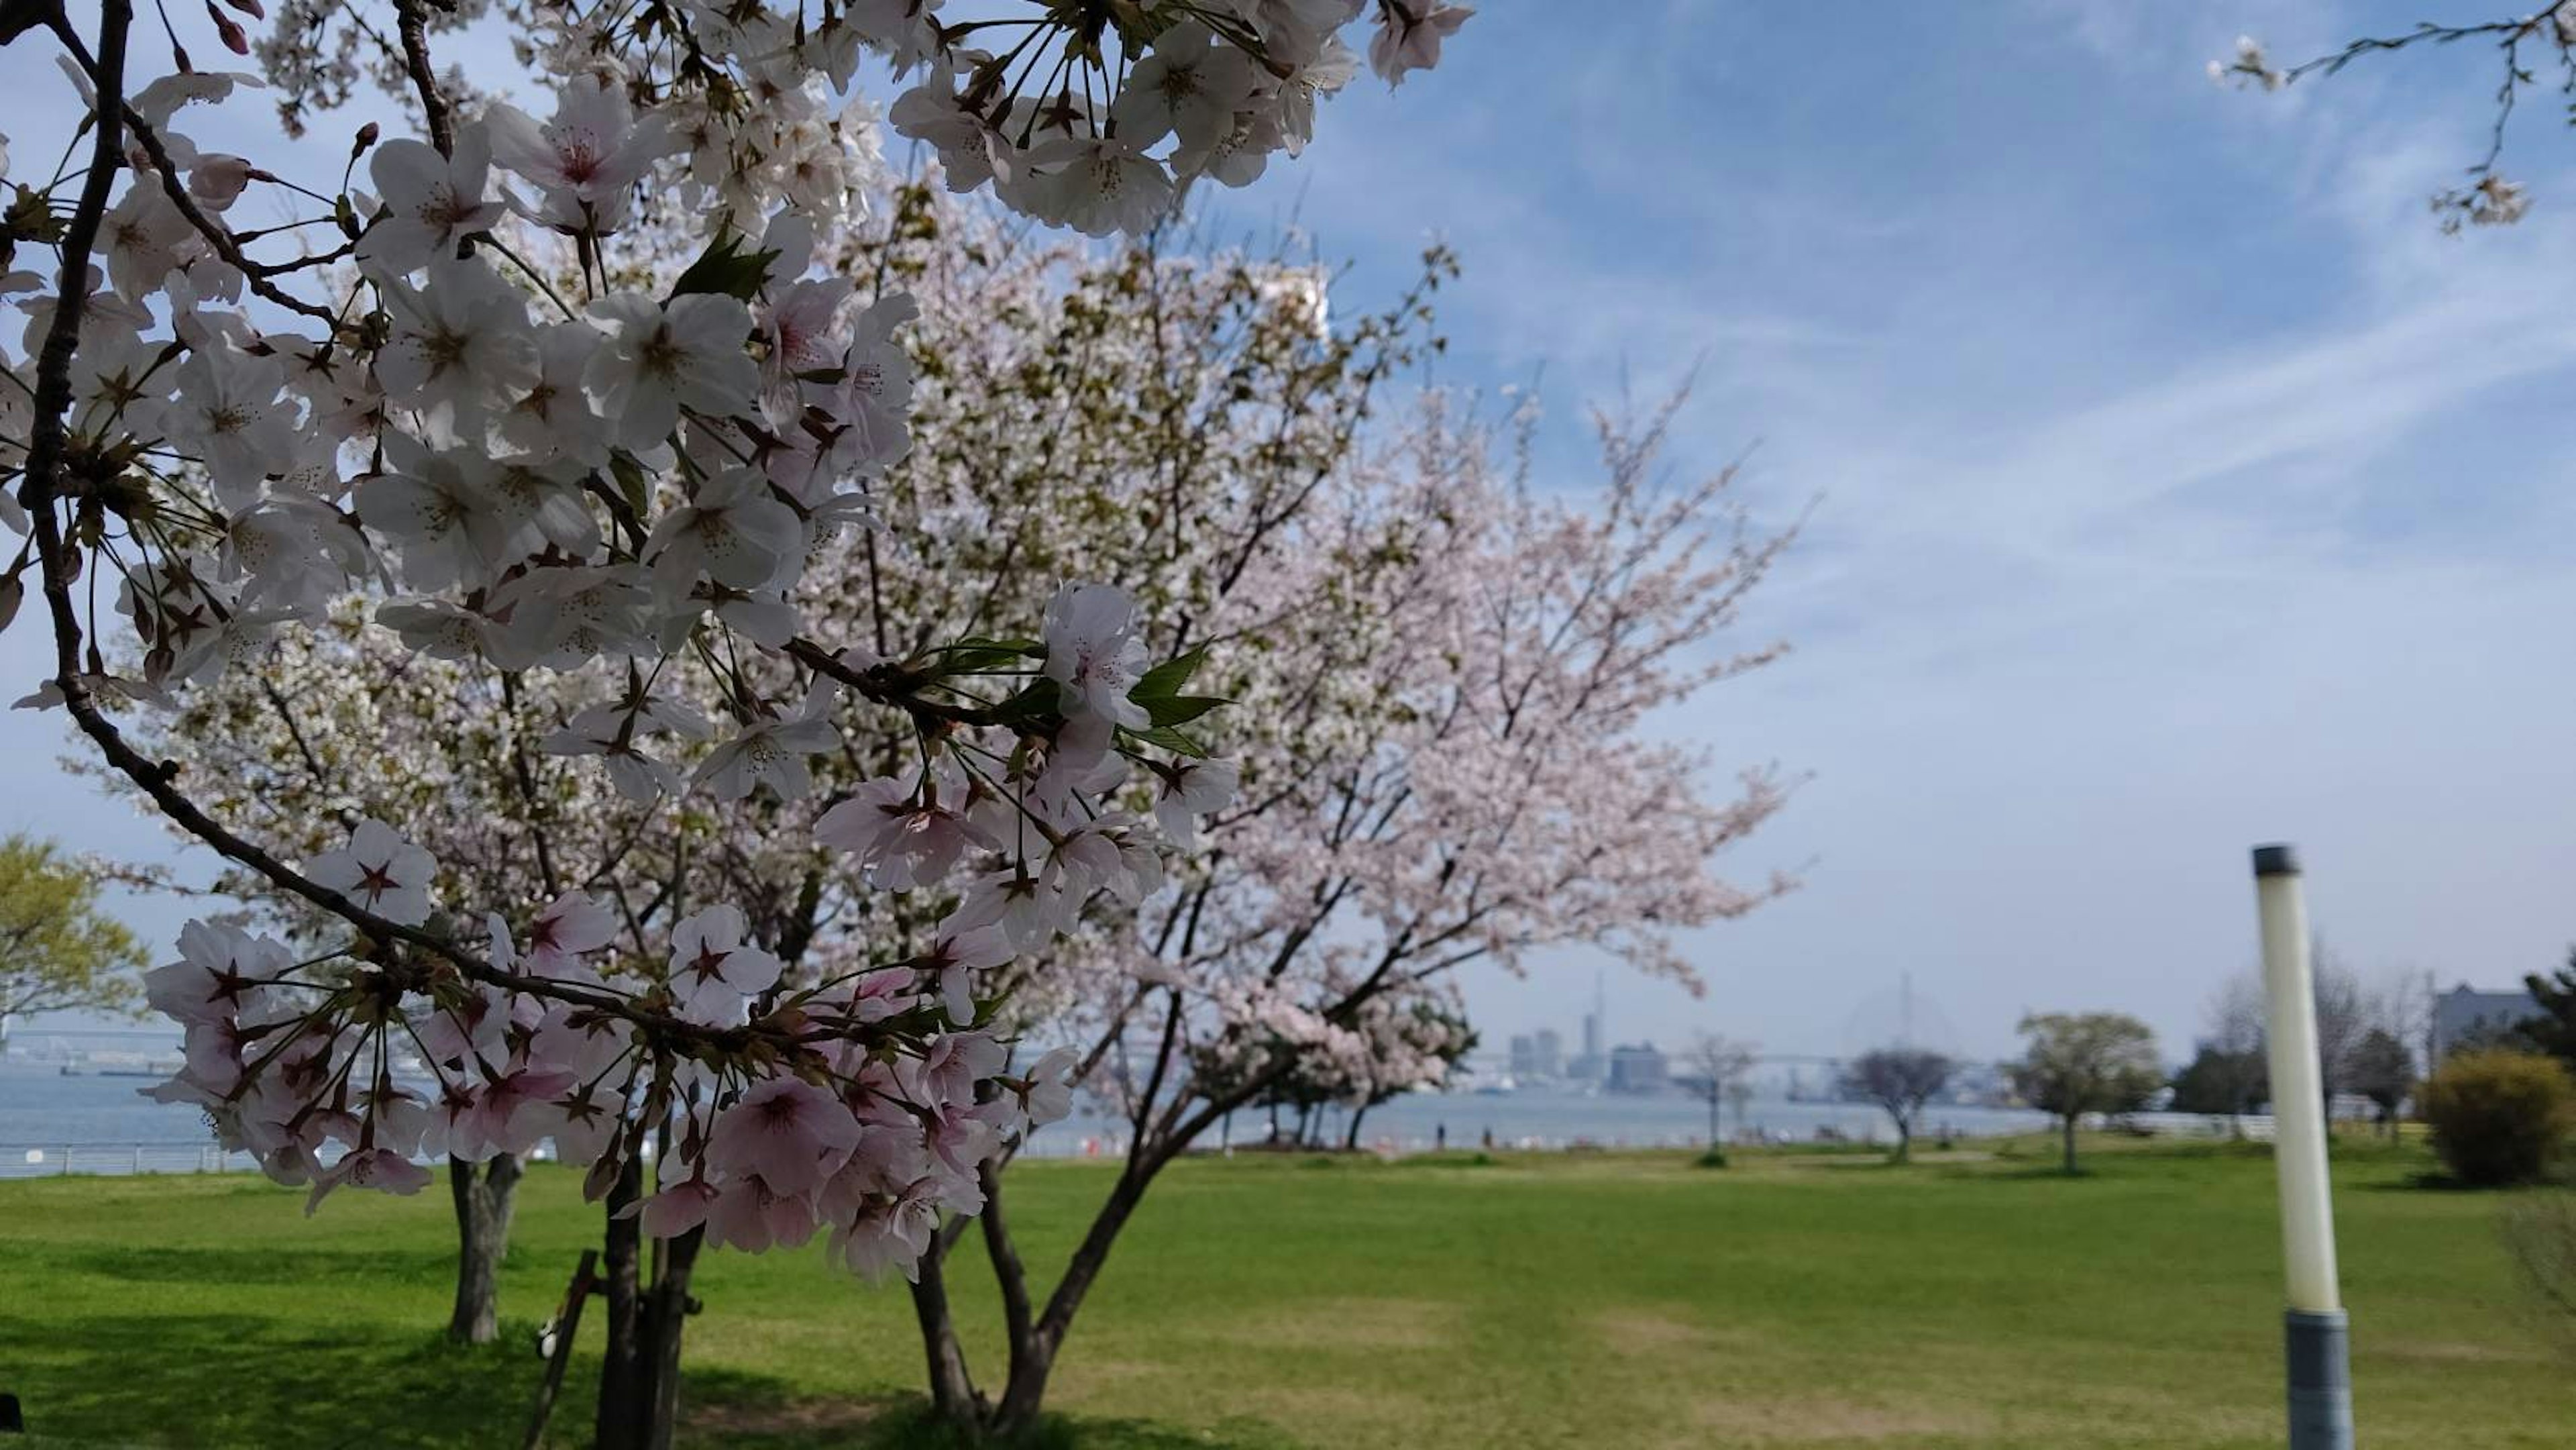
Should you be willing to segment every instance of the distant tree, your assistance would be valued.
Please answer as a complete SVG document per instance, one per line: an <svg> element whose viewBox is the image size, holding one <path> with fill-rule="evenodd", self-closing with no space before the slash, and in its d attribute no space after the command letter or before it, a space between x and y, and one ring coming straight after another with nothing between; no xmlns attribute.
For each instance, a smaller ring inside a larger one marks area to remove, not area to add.
<svg viewBox="0 0 2576 1450"><path fill-rule="evenodd" d="M1758 1045L1702 1032L1678 1057L1687 1075L1700 1082L1700 1091L1709 1108L1709 1143L1716 1147L1721 1137L1720 1112L1724 1100L1745 1082L1758 1054Z"/></svg>
<svg viewBox="0 0 2576 1450"><path fill-rule="evenodd" d="M1356 1071L1346 1071L1340 1076L1340 1096L1348 1112L1343 1148L1354 1153L1360 1148L1361 1123L1369 1110L1402 1094L1442 1082L1478 1044L1479 1036L1455 1004L1427 1000L1404 1005L1401 1021L1388 1029L1404 1041L1410 1051L1370 1059ZM1406 1065L1391 1071L1389 1064L1400 1058Z"/></svg>
<svg viewBox="0 0 2576 1450"><path fill-rule="evenodd" d="M2538 974L2525 975L2525 987L2541 1008L2539 1015L2523 1020L2515 1033L2534 1048L2576 1068L2576 948L2571 948L2567 963L2547 978Z"/></svg>
<svg viewBox="0 0 2576 1450"><path fill-rule="evenodd" d="M2386 1062L2365 1060L2364 1045L2375 1033L2404 1044L2421 1038L2430 1008L2418 977L2402 972L2375 989L2318 933L2311 938L2312 995L2322 1096L2330 1121L2334 1099L2345 1094L2373 1097L2363 1077L2384 1086L2389 1078ZM2268 1096L2267 1029L2268 1001L2258 969L2230 979L2215 995L2209 1007L2210 1045L2218 1050L2205 1061L2198 1059L2175 1080L2179 1111L2236 1114L2246 1113ZM2247 1093L2235 1106L2212 1106L2239 1086Z"/></svg>
<svg viewBox="0 0 2576 1450"><path fill-rule="evenodd" d="M2262 1103L2268 1091L2268 1070L2262 1049L2231 1050L2207 1040L2199 1043L2194 1060L2171 1078L2173 1111L2229 1118L2241 1137L2241 1117Z"/></svg>
<svg viewBox="0 0 2576 1450"><path fill-rule="evenodd" d="M98 908L99 875L49 843L21 833L0 837L0 1018L36 1012L82 1008L114 1012L130 1011L140 1000L139 973L146 961L134 934Z"/></svg>
<svg viewBox="0 0 2576 1450"><path fill-rule="evenodd" d="M2399 1107L2415 1082L2415 1064L2412 1052L2396 1034L2382 1026L2371 1027L2352 1051L2347 1062L2348 1090L2368 1098L2378 1110L2377 1123L2393 1135Z"/></svg>
<svg viewBox="0 0 2576 1450"><path fill-rule="evenodd" d="M2235 1136L2243 1136L2242 1117L2260 1106L2268 1094L2268 1066L2266 1060L2266 999L2259 976L2248 972L2225 980L2205 1007L2208 1034L2193 1064L2174 1080L2178 1111L2228 1115Z"/></svg>
<svg viewBox="0 0 2576 1450"><path fill-rule="evenodd" d="M1733 1112L1739 1137L1745 1132L1747 1121L1747 1110L1755 1095L1755 1091L1749 1079L1741 1077L1726 1086L1724 1094L1728 1104Z"/></svg>
<svg viewBox="0 0 2576 1450"><path fill-rule="evenodd" d="M2320 933L2312 938L2311 963L2317 1045L2324 1104L2331 1124L2333 1099L2342 1094L2361 1091L2354 1081L2355 1057L2377 1016L2375 998Z"/></svg>
<svg viewBox="0 0 2576 1450"><path fill-rule="evenodd" d="M2014 1085L2026 1102L2060 1119L2065 1172L2078 1172L2075 1138L2077 1123L2084 1114L2129 1112L2141 1106L2164 1081L2151 1028L2136 1018L2120 1013L2027 1014L2016 1029L2030 1040L2024 1059L2009 1069Z"/></svg>
<svg viewBox="0 0 2576 1450"><path fill-rule="evenodd" d="M1893 1120L1897 1134L1894 1162L1907 1162L1915 1119L1926 1102L1945 1086L1956 1068L1951 1059L1936 1052L1904 1048L1883 1048L1869 1052L1853 1062L1845 1072L1845 1085L1885 1109Z"/></svg>

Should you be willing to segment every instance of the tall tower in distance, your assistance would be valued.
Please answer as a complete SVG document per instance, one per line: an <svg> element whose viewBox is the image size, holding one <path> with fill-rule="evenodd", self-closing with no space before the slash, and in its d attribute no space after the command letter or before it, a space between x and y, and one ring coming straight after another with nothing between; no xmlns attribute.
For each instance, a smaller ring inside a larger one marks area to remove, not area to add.
<svg viewBox="0 0 2576 1450"><path fill-rule="evenodd" d="M1566 1077L1578 1081L1598 1082L1608 1077L1608 1057L1605 1047L1606 1023L1606 1002L1602 974L1596 973L1595 1009L1582 1017L1580 1054L1565 1065Z"/></svg>

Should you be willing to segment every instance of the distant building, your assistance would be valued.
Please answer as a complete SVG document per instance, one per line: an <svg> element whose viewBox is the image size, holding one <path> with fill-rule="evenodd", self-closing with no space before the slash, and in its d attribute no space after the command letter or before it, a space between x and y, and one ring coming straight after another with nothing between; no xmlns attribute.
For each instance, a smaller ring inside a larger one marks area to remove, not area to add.
<svg viewBox="0 0 2576 1450"><path fill-rule="evenodd" d="M2474 1046L2505 1034L2527 1019L2541 1015L2539 1003L2526 990L2478 991L2464 983L2434 998L2429 1049L2431 1058L2437 1062L2463 1047Z"/></svg>
<svg viewBox="0 0 2576 1450"><path fill-rule="evenodd" d="M1554 1080L1563 1075L1566 1067L1562 1054L1562 1037L1553 1030L1543 1029L1533 1034L1511 1036L1508 1043L1509 1070L1515 1078L1525 1080Z"/></svg>
<svg viewBox="0 0 2576 1450"><path fill-rule="evenodd" d="M1586 1014L1582 1020L1582 1051L1565 1064L1565 1076L1576 1081L1599 1081L1606 1077L1607 1066L1601 1050L1600 1034L1601 1028L1599 1014Z"/></svg>
<svg viewBox="0 0 2576 1450"><path fill-rule="evenodd" d="M1557 1078L1564 1072L1562 1036L1552 1029L1541 1029L1534 1034L1533 1040L1536 1075L1545 1078Z"/></svg>
<svg viewBox="0 0 2576 1450"><path fill-rule="evenodd" d="M1607 1089L1615 1093L1643 1095L1662 1093L1669 1088L1668 1062L1664 1054L1649 1043L1619 1046L1612 1049L1608 1058Z"/></svg>

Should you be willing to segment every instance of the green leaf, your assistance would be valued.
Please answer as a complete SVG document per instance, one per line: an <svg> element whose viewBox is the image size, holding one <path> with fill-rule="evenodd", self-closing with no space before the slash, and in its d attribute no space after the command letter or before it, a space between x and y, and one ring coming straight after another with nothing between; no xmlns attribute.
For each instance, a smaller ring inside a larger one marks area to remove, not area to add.
<svg viewBox="0 0 2576 1450"><path fill-rule="evenodd" d="M1129 698L1140 703L1148 703L1154 699L1176 696L1204 661L1206 653L1205 646L1201 646L1149 670L1130 691Z"/></svg>
<svg viewBox="0 0 2576 1450"><path fill-rule="evenodd" d="M1219 706L1233 702L1222 697L1173 695L1140 699L1136 702L1146 707L1154 726L1160 727L1180 725L1196 719Z"/></svg>
<svg viewBox="0 0 2576 1450"><path fill-rule="evenodd" d="M945 676L983 673L1015 665L1042 653L1042 649L1031 641L994 639L976 637L962 640L934 651L940 658L940 673Z"/></svg>
<svg viewBox="0 0 2576 1450"><path fill-rule="evenodd" d="M610 459L610 470L617 482L622 497L639 520L650 514L651 482L643 467L623 450L612 452Z"/></svg>
<svg viewBox="0 0 2576 1450"><path fill-rule="evenodd" d="M1007 638L980 636L967 636L943 648L952 649L974 648L1007 650L1031 658L1042 658L1045 651L1042 641L1023 638Z"/></svg>
<svg viewBox="0 0 2576 1450"><path fill-rule="evenodd" d="M1140 743L1155 746L1186 757L1203 759L1210 755L1208 748L1175 728L1159 725L1147 730L1126 732L1130 738Z"/></svg>
<svg viewBox="0 0 2576 1450"><path fill-rule="evenodd" d="M746 239L739 233L727 231L710 244L706 251L683 272L672 288L671 298L693 294L728 295L747 302L755 297L781 252L777 249L745 253Z"/></svg>

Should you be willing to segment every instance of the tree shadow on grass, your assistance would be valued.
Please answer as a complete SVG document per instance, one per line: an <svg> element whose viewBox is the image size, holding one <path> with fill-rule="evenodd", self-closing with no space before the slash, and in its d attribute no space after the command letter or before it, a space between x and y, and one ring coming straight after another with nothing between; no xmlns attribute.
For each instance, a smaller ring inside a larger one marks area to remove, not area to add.
<svg viewBox="0 0 2576 1450"><path fill-rule="evenodd" d="M222 1447L442 1447L517 1444L542 1366L530 1349L532 1326L506 1323L500 1342L480 1347L450 1346L432 1326L413 1334L360 1329L321 1320L299 1321L228 1315L115 1315L0 1325L1 1386L21 1395L31 1445Z"/></svg>
<svg viewBox="0 0 2576 1450"><path fill-rule="evenodd" d="M2379 1192L2506 1196L2527 1189L2576 1186L2565 1176L2553 1176L2531 1183L2509 1184L2486 1184L2474 1183L2438 1169L2417 1171L2388 1177L2363 1180L2354 1185L2364 1191Z"/></svg>
<svg viewBox="0 0 2576 1450"><path fill-rule="evenodd" d="M292 1253L270 1248L227 1248L191 1246L183 1250L151 1247L101 1247L48 1251L48 1261L70 1271L140 1284L288 1285L351 1282L452 1283L456 1262L454 1249L412 1252L369 1246L337 1249L300 1245Z"/></svg>
<svg viewBox="0 0 2576 1450"><path fill-rule="evenodd" d="M30 1447L257 1447L261 1450L454 1450L458 1447L516 1447L521 1443L542 1369L531 1322L506 1320L496 1344L454 1346L432 1325L413 1333L259 1315L124 1315L0 1320L0 1389L21 1397ZM682 1444L775 1450L950 1450L954 1444L918 1394L817 1397L779 1378L728 1369L684 1369ZM1135 1420L1051 1418L1020 1450L1295 1450L1296 1442L1257 1422L1230 1418L1210 1431ZM596 1355L574 1357L545 1443L555 1446L587 1445L597 1370Z"/></svg>
<svg viewBox="0 0 2576 1450"><path fill-rule="evenodd" d="M728 1370L707 1370L687 1375L680 1442L756 1450L981 1450L960 1440L934 1416L925 1397L916 1393L854 1397L814 1397L783 1393L775 1380ZM1009 1450L1296 1450L1297 1442L1258 1422L1232 1418L1207 1431L1136 1419L1048 1416L1034 1432Z"/></svg>
<svg viewBox="0 0 2576 1450"><path fill-rule="evenodd" d="M2053 1160L2045 1163L2024 1162L1938 1163L1921 1165L1927 1170L1942 1179L1987 1182L2079 1182L2100 1177L2091 1165L2081 1165L2071 1173L2058 1162Z"/></svg>

